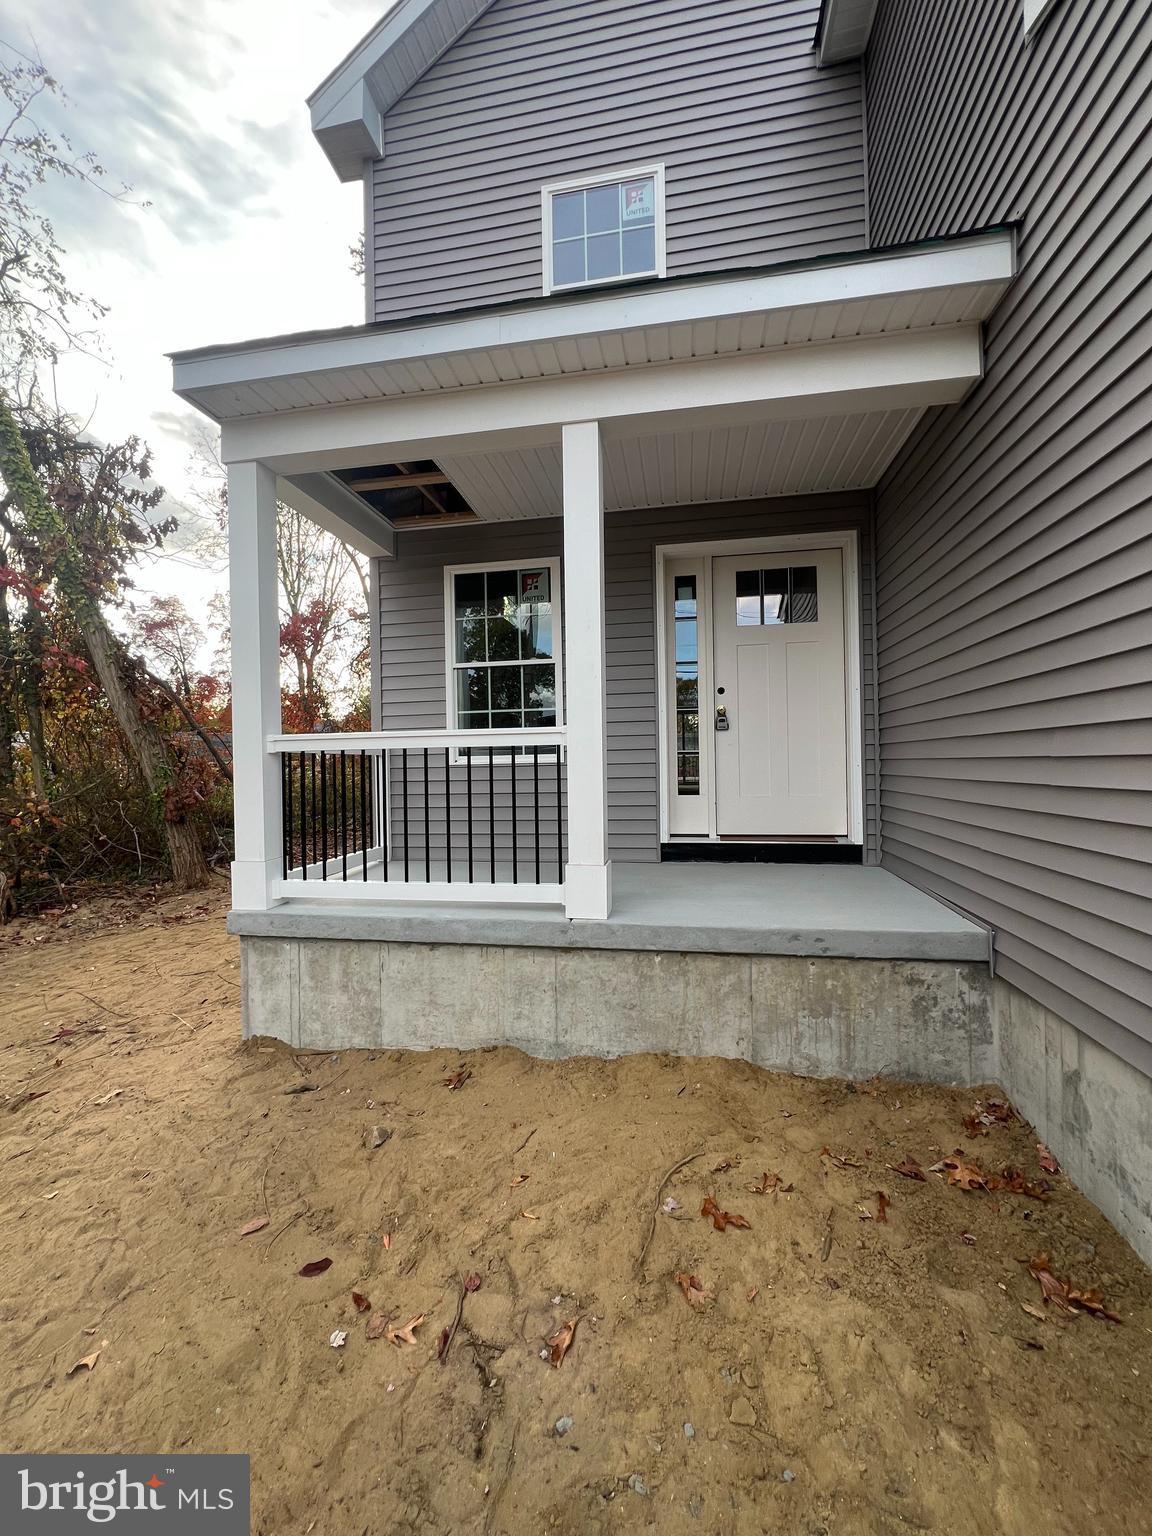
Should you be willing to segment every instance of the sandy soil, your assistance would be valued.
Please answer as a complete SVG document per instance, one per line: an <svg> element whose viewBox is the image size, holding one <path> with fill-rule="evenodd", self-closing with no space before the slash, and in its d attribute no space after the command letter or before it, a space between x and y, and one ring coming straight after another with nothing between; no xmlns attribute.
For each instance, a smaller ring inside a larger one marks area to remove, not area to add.
<svg viewBox="0 0 1152 1536"><path fill-rule="evenodd" d="M255 1532L345 1536L568 1536L649 1529L667 1536L779 1533L1121 1533L1152 1531L1152 1275L1062 1175L1047 1201L902 1178L889 1167L910 1156L927 1167L960 1146L988 1171L1010 1164L1041 1177L1034 1136L1017 1120L973 1139L962 1125L979 1094L901 1085L795 1080L716 1060L534 1061L512 1051L298 1055L270 1042L239 1043L236 946L222 930L221 903L151 900L106 909L28 923L0 940L0 1218L6 1238L0 1301L0 1450L233 1450L252 1454ZM1102 1290L1123 1321L1054 1312L1021 1261L1047 1249L1056 1273ZM751 1225L719 1231L699 1214L706 1195ZM540 1354L570 1319L575 1339L558 1369ZM367 1334L422 1314L412 1345ZM765 1172L791 1188L755 1194ZM675 1275L698 1277L691 1305ZM880 1189L892 1199L884 1224L876 1220ZM460 1313L442 1364L436 1350ZM68 1369L99 1349L93 1368Z"/></svg>

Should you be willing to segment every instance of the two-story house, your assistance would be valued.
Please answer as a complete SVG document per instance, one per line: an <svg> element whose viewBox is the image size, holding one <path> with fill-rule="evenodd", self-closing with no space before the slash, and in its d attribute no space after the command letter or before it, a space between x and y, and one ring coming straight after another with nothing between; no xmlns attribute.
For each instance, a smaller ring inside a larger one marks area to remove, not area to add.
<svg viewBox="0 0 1152 1536"><path fill-rule="evenodd" d="M242 936L247 1029L323 1046L514 1043L540 1055L654 1049L737 1056L792 1070L1003 1082L1085 1190L1152 1257L1152 883L1149 878L1150 459L1149 9L1116 0L400 0L310 98L314 134L339 178L364 183L367 322L352 328L204 348L175 357L176 391L220 424L229 474L237 830L232 929ZM275 520L280 498L373 556L373 731L356 736L283 736L279 710Z"/></svg>

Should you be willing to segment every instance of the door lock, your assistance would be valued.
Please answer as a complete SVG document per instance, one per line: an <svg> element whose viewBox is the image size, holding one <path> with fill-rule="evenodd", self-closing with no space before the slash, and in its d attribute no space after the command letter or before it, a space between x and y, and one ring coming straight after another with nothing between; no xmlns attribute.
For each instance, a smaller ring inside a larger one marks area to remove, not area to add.
<svg viewBox="0 0 1152 1536"><path fill-rule="evenodd" d="M726 706L722 704L717 706L715 717L715 730L718 732L727 732L730 728L730 723L727 714Z"/></svg>

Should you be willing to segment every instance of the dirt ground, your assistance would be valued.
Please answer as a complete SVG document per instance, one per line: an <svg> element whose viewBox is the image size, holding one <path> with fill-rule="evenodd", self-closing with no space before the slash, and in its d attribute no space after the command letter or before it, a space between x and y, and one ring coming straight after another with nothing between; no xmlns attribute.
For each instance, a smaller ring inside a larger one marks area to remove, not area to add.
<svg viewBox="0 0 1152 1536"><path fill-rule="evenodd" d="M6 1236L0 1295L0 1450L239 1451L252 1456L254 1532L303 1536L561 1536L651 1530L663 1536L931 1532L969 1536L1152 1532L1152 1275L1063 1175L1042 1175L1034 1134L1019 1121L964 1128L984 1094L899 1084L798 1080L719 1060L534 1061L514 1051L297 1055L270 1041L239 1042L237 947L223 930L223 899L107 903L24 923L0 937L0 1223ZM892 1167L910 1157L927 1168L959 1148L990 1174L1010 1165L1052 1185L1048 1200L901 1177ZM1055 1274L1100 1290L1122 1321L1059 1312L1021 1261L1047 1250ZM699 1213L707 1195L750 1225L719 1230ZM547 1347L573 1321L576 1332L558 1368ZM423 1314L410 1343L381 1336Z"/></svg>

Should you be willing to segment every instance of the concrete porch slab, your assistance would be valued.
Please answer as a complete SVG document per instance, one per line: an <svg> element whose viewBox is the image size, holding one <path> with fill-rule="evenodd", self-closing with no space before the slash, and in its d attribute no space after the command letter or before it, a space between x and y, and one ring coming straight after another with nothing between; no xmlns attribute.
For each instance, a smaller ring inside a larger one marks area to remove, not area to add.
<svg viewBox="0 0 1152 1536"><path fill-rule="evenodd" d="M606 922L568 921L558 908L409 904L374 907L302 900L286 902L266 912L231 912L228 930L245 937L377 941L592 950L664 951L907 960L983 961L989 957L989 932L883 869L857 866L789 865L613 864L614 906Z"/></svg>

